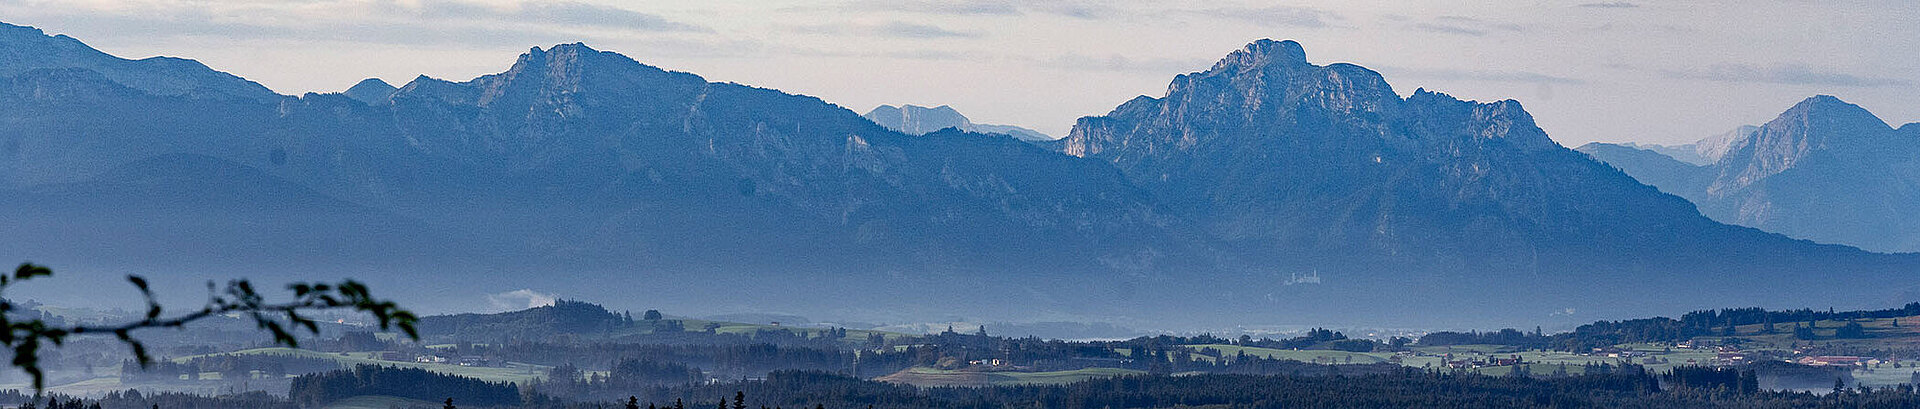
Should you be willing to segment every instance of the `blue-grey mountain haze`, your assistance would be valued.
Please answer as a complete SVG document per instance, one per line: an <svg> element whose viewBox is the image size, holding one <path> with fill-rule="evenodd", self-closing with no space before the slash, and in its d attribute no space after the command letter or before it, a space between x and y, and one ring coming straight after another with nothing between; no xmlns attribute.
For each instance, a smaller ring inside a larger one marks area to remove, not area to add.
<svg viewBox="0 0 1920 409"><path fill-rule="evenodd" d="M7 224L27 238L0 249L74 273L46 295L73 297L129 271L164 277L189 301L197 278L245 275L273 279L359 276L430 312L489 309L487 294L538 293L605 301L619 309L789 313L882 322L924 322L958 315L980 320L1116 322L1139 328L1204 328L1237 324L1508 325L1582 321L1732 305L1878 307L1916 296L1909 278L1920 256L1876 254L1715 223L1689 204L1554 142L1519 101L1474 102L1423 89L1397 92L1381 74L1352 63L1312 63L1299 42L1260 40L1178 77L1157 97L1139 96L1100 116L1081 118L1061 140L1033 142L954 131L899 134L829 101L661 69L578 43L528 49L504 71L457 82L420 75L395 88L383 81L339 81L350 92L284 96L189 60L122 60L29 27L2 28L1 130L7 162L0 170ZM1288 279L1304 270L1317 272L1311 284Z"/></svg>

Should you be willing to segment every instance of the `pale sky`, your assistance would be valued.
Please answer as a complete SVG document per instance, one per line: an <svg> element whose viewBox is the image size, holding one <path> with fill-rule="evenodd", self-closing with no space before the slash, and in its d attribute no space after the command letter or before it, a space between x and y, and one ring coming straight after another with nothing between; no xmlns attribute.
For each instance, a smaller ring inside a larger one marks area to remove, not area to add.
<svg viewBox="0 0 1920 409"><path fill-rule="evenodd" d="M1570 147L1591 141L1682 143L1767 120L1807 96L1827 93L1866 107L1894 125L1920 120L1920 5L1913 0L1567 1L1080 2L1076 1L635 1L525 2L506 0L114 0L0 0L0 21L68 34L115 55L132 58L160 55L192 58L287 94L340 91L369 76L401 85L420 74L456 81L505 70L527 48L579 41L656 66L728 81L816 96L862 113L878 104L951 105L978 122L1021 125L1061 136L1078 117L1103 114L1135 95L1161 96L1173 75L1206 69L1215 60L1255 39L1298 39L1314 63L1351 62L1381 71L1403 96L1421 87L1475 100L1519 99L1553 138Z"/></svg>

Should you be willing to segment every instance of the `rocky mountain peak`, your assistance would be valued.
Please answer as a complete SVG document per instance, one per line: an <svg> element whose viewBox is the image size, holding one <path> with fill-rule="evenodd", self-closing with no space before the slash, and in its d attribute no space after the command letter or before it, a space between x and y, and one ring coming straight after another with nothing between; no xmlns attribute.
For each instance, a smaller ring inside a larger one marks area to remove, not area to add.
<svg viewBox="0 0 1920 409"><path fill-rule="evenodd" d="M1299 43L1292 40L1277 41L1269 39L1261 39L1233 52L1215 64L1212 70L1217 71L1224 69L1254 69L1276 67L1287 67L1308 64L1304 49Z"/></svg>
<svg viewBox="0 0 1920 409"><path fill-rule="evenodd" d="M399 89L378 78L369 78L359 82L344 92L347 97L375 106L390 104L390 97Z"/></svg>
<svg viewBox="0 0 1920 409"><path fill-rule="evenodd" d="M880 105L864 115L884 127L909 134L917 135L929 133L950 127L966 130L972 125L970 120L949 106L943 105L930 108L911 104L898 106Z"/></svg>
<svg viewBox="0 0 1920 409"><path fill-rule="evenodd" d="M1759 180L1794 167L1814 153L1834 149L1873 149L1893 133L1893 129L1882 120L1867 110L1829 95L1817 95L1802 101L1751 133L1729 145L1719 179L1709 192L1722 192L1747 186Z"/></svg>
<svg viewBox="0 0 1920 409"><path fill-rule="evenodd" d="M1889 125L1866 109L1829 95L1817 95L1806 99L1784 112L1773 121L1768 123L1769 126L1791 125L1795 122L1805 123L1810 126L1829 126L1847 130L1870 130L1891 129Z"/></svg>
<svg viewBox="0 0 1920 409"><path fill-rule="evenodd" d="M469 83L481 90L477 104L490 105L507 99L521 103L567 103L571 98L565 96L592 91L634 92L666 86L680 87L705 85L705 80L693 74L671 72L640 63L619 53L596 50L582 43L559 44L546 49L534 47L519 57L510 69L502 73L482 76Z"/></svg>

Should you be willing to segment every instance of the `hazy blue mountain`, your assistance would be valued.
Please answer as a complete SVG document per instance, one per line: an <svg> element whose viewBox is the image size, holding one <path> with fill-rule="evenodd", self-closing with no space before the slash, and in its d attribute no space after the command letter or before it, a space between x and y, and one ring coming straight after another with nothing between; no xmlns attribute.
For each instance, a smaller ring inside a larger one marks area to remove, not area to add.
<svg viewBox="0 0 1920 409"><path fill-rule="evenodd" d="M378 78L368 78L354 85L342 93L348 97L363 102L369 105L385 105L390 103L390 97L399 89Z"/></svg>
<svg viewBox="0 0 1920 409"><path fill-rule="evenodd" d="M823 307L815 293L848 292L824 303L869 314L933 313L964 302L983 302L981 311L1050 310L1114 315L1118 308L1145 303L1132 289L1153 287L1174 266L1203 265L1218 257L1107 165L1057 154L1020 141L952 131L910 137L880 127L852 112L810 97L700 79L574 44L531 50L505 72L460 83L421 77L391 93L388 105L370 105L341 94L310 94L273 104L233 99L205 99L146 93L85 69L37 70L0 80L0 102L16 108L0 113L9 190L86 181L125 165L163 155L190 154L241 164L308 187L319 195L421 221L478 244L427 245L392 240L363 242L393 251L359 257L363 263L386 263L448 290L480 294L532 286L611 299L617 290L594 280L674 280L715 284L706 290L669 293L684 303L738 290L766 293L755 306L787 310ZM577 272L566 280L444 280L484 271L517 270L534 266ZM149 241L154 234L119 236L185 257L226 257L184 241ZM99 265L147 269L137 257L102 257ZM223 233L167 227L173 238ZM287 264L275 269L311 271L327 263ZM125 218L162 217L137 207L125 209ZM874 290L939 287L932 295ZM954 291L975 285L999 289L981 292ZM421 258L414 247L442 250ZM903 296L929 304L904 307ZM1070 284L1108 275L1095 285Z"/></svg>
<svg viewBox="0 0 1920 409"><path fill-rule="evenodd" d="M913 105L880 105L862 116L889 129L912 135L921 135L949 128L953 128L970 132L1007 135L1026 141L1047 141L1058 139L1033 130L1017 126L974 123L956 110L946 105L930 108Z"/></svg>
<svg viewBox="0 0 1920 409"><path fill-rule="evenodd" d="M1694 152L1690 150L1659 150L1647 149L1647 145L1596 143L1580 146L1576 150L1615 167L1643 183L1659 188L1664 192L1685 198L1696 202L1703 199L1706 188L1713 182L1714 174L1710 166L1699 165L1680 160L1662 152Z"/></svg>
<svg viewBox="0 0 1920 409"><path fill-rule="evenodd" d="M187 270L332 265L343 270L458 254L465 257L487 251L423 223L385 211L339 200L251 167L216 158L189 154L164 154L121 165L86 181L40 185L6 192L0 200L0 222L12 236L31 240L9 240L0 246L0 254L18 255L35 260L81 260L89 266L137 260L155 265L178 265ZM270 269L253 277L272 279L286 276Z"/></svg>
<svg viewBox="0 0 1920 409"><path fill-rule="evenodd" d="M1296 42L1261 41L1233 53L1207 71L1177 77L1164 98L1137 97L1105 116L1082 119L1060 147L1068 154L1111 162L1170 207L1198 218L1217 237L1253 248L1292 249L1290 257L1313 257L1317 254L1379 254L1497 263L1527 263L1547 245L1586 249L1597 238L1630 238L1639 243L1664 240L1673 223L1685 223L1697 231L1712 227L1682 200L1643 188L1628 177L1552 142L1515 100L1478 104L1421 89L1402 99L1377 73L1352 64L1313 65Z"/></svg>
<svg viewBox="0 0 1920 409"><path fill-rule="evenodd" d="M1744 125L1728 132L1703 139L1688 146L1694 151L1692 157L1676 156L1684 161L1700 165L1706 165L1716 163L1726 156L1735 143L1749 137L1760 129L1758 126Z"/></svg>
<svg viewBox="0 0 1920 409"><path fill-rule="evenodd" d="M901 134L824 100L667 71L579 44L530 49L503 72L457 82L420 76L386 95L311 94L268 101L161 92L132 86L87 67L41 68L0 77L0 189L13 192L0 211L44 237L0 254L74 250L40 262L86 263L97 271L176 271L204 260L232 264L209 272L279 277L354 274L425 308L473 308L490 293L532 289L579 299L632 300L621 309L780 311L869 321L924 322L961 315L989 320L1112 322L1133 327L1192 327L1260 322L1464 323L1590 319L1548 313L1632 314L1766 301L1794 307L1839 300L1866 305L1913 294L1910 287L1864 285L1902 280L1920 260L1812 244L1709 221L1688 204L1549 140L1517 102L1475 103L1424 90L1402 99L1374 72L1350 64L1312 65L1294 42L1261 41L1232 54L1208 71L1179 76L1164 98L1136 98L1106 116L1082 119L1067 140L1032 143L951 129L920 135Z"/></svg>
<svg viewBox="0 0 1920 409"><path fill-rule="evenodd" d="M81 68L100 73L115 82L156 95L222 99L243 99L271 103L283 97L258 84L230 74L213 70L194 60L169 57L153 57L136 60L123 59L96 50L73 38L62 35L49 36L39 29L0 23L0 77L13 76L39 69Z"/></svg>
<svg viewBox="0 0 1920 409"><path fill-rule="evenodd" d="M1876 251L1897 252L1920 251L1920 220L1911 216L1920 212L1920 130L1910 124L1898 131L1864 109L1830 96L1816 96L1803 101L1768 123L1728 143L1727 154L1715 163L1695 168L1676 167L1656 161L1601 154L1594 155L1652 184L1695 201L1705 214L1717 220L1821 242L1845 244Z"/></svg>
<svg viewBox="0 0 1920 409"><path fill-rule="evenodd" d="M1305 288L1344 288L1342 296L1410 306L1488 311L1561 303L1595 306L1602 294L1637 294L1625 297L1643 302L1684 293L1684 298L1750 300L1760 292L1800 297L1814 294L1838 295L1842 290L1814 276L1838 270L1849 277L1891 277L1879 257L1840 247L1819 247L1750 229L1725 226L1702 217L1688 201L1652 189L1608 166L1556 144L1512 100L1479 104L1420 89L1403 99L1376 72L1350 64L1310 64L1296 42L1261 41L1233 53L1206 71L1176 77L1163 98L1137 97L1102 117L1084 118L1054 147L1068 154L1112 163L1174 212L1200 223L1200 228L1262 265L1316 269L1316 285L1298 285ZM1676 288L1654 283L1713 282L1743 288L1647 292L1645 288ZM1525 288L1525 292L1468 300L1438 294L1470 294L1492 288ZM1424 288L1436 297L1365 293L1367 288ZM1848 260L1859 271L1807 262L1808 259ZM1786 295L1780 285L1806 285L1800 295Z"/></svg>
<svg viewBox="0 0 1920 409"><path fill-rule="evenodd" d="M1744 139L1759 129L1757 126L1743 125L1727 132L1702 139L1692 143L1676 145L1642 144L1629 142L1617 145L1629 148L1655 152L1679 161L1695 165L1710 165L1720 160L1727 152L1734 142Z"/></svg>

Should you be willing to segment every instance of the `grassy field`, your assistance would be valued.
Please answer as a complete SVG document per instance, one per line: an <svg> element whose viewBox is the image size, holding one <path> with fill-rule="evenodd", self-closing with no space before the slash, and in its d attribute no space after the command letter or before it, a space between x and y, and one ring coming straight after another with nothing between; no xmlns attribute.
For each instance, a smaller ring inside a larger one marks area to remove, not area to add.
<svg viewBox="0 0 1920 409"><path fill-rule="evenodd" d="M1107 368L1090 368L1070 371L1034 372L947 370L925 367L914 367L876 379L882 381L908 384L923 387L946 386L981 386L1023 384L1058 384L1076 382L1088 379L1140 374L1145 372L1127 369Z"/></svg>
<svg viewBox="0 0 1920 409"><path fill-rule="evenodd" d="M1385 353L1362 353L1328 350L1289 350L1219 344L1209 344L1207 345L1195 345L1188 347L1196 351L1209 348L1221 351L1222 356L1235 356L1243 352L1249 356L1271 359L1291 360L1304 362L1337 363L1343 364L1347 363L1360 364L1387 362L1387 358L1392 355ZM1212 357L1196 355L1196 359L1212 361Z"/></svg>
<svg viewBox="0 0 1920 409"><path fill-rule="evenodd" d="M477 367L448 364L387 361L372 358L370 353L329 353L299 349L277 348L252 349L220 354L251 355L269 355L290 356L333 360L346 366L361 365L373 365L417 368L445 374L469 377L492 382L514 382L524 384L528 381L543 378L550 367L537 365L510 363L505 367ZM175 358L175 362L183 362L198 356Z"/></svg>
<svg viewBox="0 0 1920 409"><path fill-rule="evenodd" d="M802 327L706 320L687 318L673 318L682 322L683 328L687 331L704 332L710 325L716 333L729 334L751 334L763 330L785 330L808 337L816 337L830 329L826 328ZM847 329L845 337L840 340L850 345L865 345L870 334L878 334L889 340L905 337L910 335L899 333L882 331ZM648 334L652 332L652 328L644 326L637 326L629 329L623 329L610 335L615 337L630 335Z"/></svg>
<svg viewBox="0 0 1920 409"><path fill-rule="evenodd" d="M1444 366L1445 355L1451 354L1456 359L1508 358L1516 356L1528 364L1529 371L1538 374L1553 373L1564 364L1568 373L1578 375L1586 364L1621 364L1623 359L1550 351L1520 351L1515 348L1495 345L1458 345L1454 346L1411 348L1420 355L1402 355L1398 364L1405 366L1423 368ZM1361 353L1325 350L1289 350L1216 344L1189 346L1196 351L1208 348L1219 350L1223 356L1233 356L1243 352L1250 356L1306 362L1352 364L1389 363L1394 354L1378 352ZM1655 371L1663 371L1679 365L1709 363L1718 356L1712 351L1680 350L1667 351L1664 347L1648 345L1627 346L1657 355L1661 358L1654 363L1645 362L1644 357L1631 361ZM1513 367L1474 368L1473 372L1491 375L1504 375L1512 373ZM1196 355L1196 359L1211 360L1215 358Z"/></svg>
<svg viewBox="0 0 1920 409"><path fill-rule="evenodd" d="M1717 353L1710 349L1686 349L1664 344L1624 344L1617 347L1647 354L1629 359L1549 351L1521 351L1513 347L1493 345L1467 345L1410 348L1418 355L1401 355L1398 361L1401 365L1419 368L1442 367L1448 353L1456 359L1475 359L1520 357L1530 373L1545 375L1564 368L1569 374L1580 374L1585 365L1630 363L1643 366L1654 372L1664 372L1678 366L1711 364L1717 360ZM1762 324L1737 326L1734 337L1747 340L1742 349L1788 355L1794 346L1819 345L1869 351L1908 351L1920 349L1920 316L1856 321L1868 331L1869 339L1830 339L1847 321L1816 321L1815 335L1823 339L1811 341L1795 339L1792 334L1793 328L1806 323L1776 323L1773 333L1764 332ZM1308 362L1331 363L1362 363L1388 362L1393 353L1358 353L1318 350L1287 350L1229 345L1193 345L1193 351L1208 348L1219 350L1224 357L1243 352L1252 356ZM1865 385L1884 386L1910 382L1914 372L1920 368L1893 368L1884 366L1876 369L1856 369L1853 376ZM1467 371L1489 375L1508 375L1514 371L1513 365L1472 369ZM1717 341L1728 337L1712 336L1695 339ZM1215 358L1196 355L1196 359L1211 360Z"/></svg>

